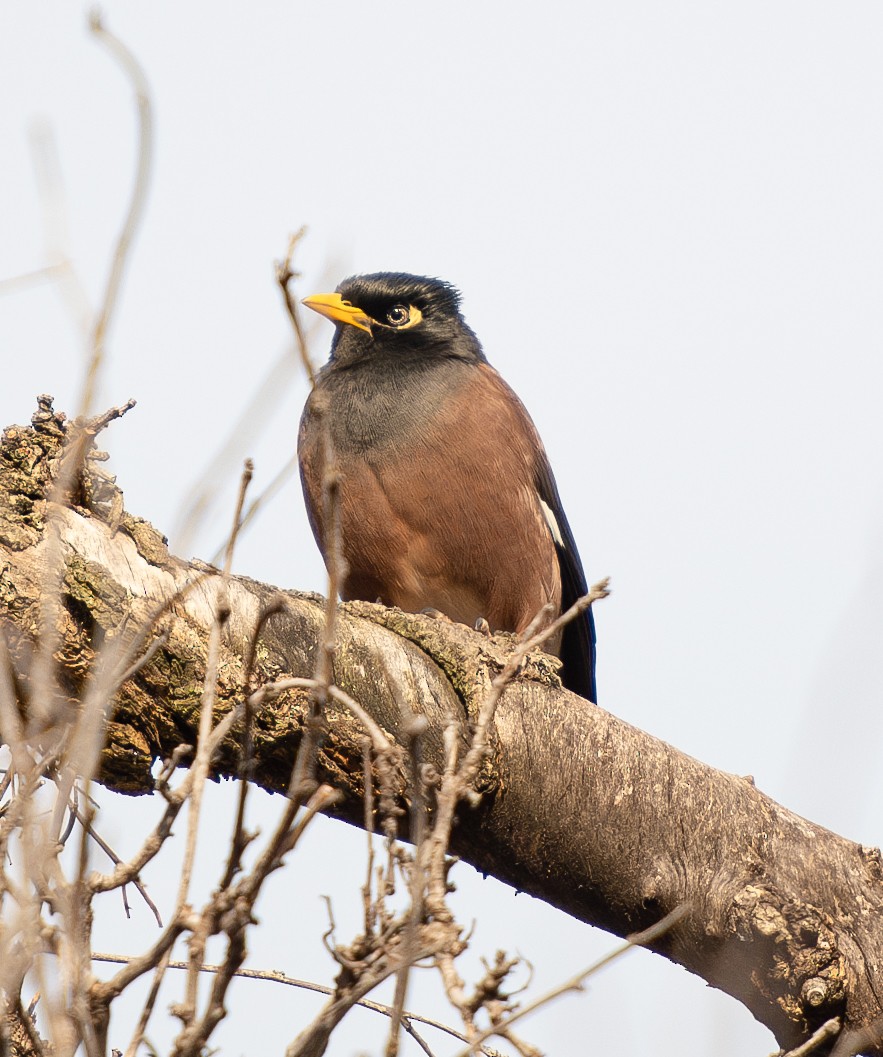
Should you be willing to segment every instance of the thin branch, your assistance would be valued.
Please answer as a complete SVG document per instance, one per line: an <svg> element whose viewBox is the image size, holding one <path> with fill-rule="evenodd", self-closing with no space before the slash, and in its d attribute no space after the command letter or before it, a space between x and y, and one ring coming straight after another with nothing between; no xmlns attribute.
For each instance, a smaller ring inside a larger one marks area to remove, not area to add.
<svg viewBox="0 0 883 1057"><path fill-rule="evenodd" d="M806 1057L820 1047L825 1041L838 1035L841 1028L841 1021L839 1017L833 1017L824 1023L807 1039L797 1047L785 1053L780 1052L772 1057Z"/></svg>
<svg viewBox="0 0 883 1057"><path fill-rule="evenodd" d="M290 282L299 276L292 266L295 249L306 233L305 225L290 237L285 259L276 264L276 278L283 295L286 307L294 329L299 353L305 370L309 379L311 387L315 386L316 371L311 359L299 313L296 298L291 294Z"/></svg>
<svg viewBox="0 0 883 1057"><path fill-rule="evenodd" d="M64 749L64 740L68 735L67 725L59 721L68 714L67 703L61 694L55 674L60 631L58 621L64 589L63 584L65 565L62 552L60 514L66 510L94 439L111 421L122 416L135 405L133 399L92 419L81 419L63 428L64 416L57 415L52 408L52 398L42 394L38 399L38 410L31 421L45 423L50 422L65 435L47 497L45 540L46 546L39 603L39 615L37 643L30 670L31 684L29 724L31 729L44 729L60 724L60 747ZM84 709L83 716L88 724L94 723L95 717L92 709ZM69 789L62 798L65 803Z"/></svg>
<svg viewBox="0 0 883 1057"><path fill-rule="evenodd" d="M116 974L111 980L94 984L92 989L93 1001L103 1004L107 1004L140 976L154 968L161 968L163 960L186 927L186 923L182 917L173 921L165 931L149 949L139 956L127 959L124 963L125 967Z"/></svg>
<svg viewBox="0 0 883 1057"><path fill-rule="evenodd" d="M136 175L129 207L118 237L104 294L93 328L91 344L91 354L80 404L81 414L88 414L94 401L99 373L103 364L106 335L116 304L131 244L142 215L146 198L153 152L152 117L148 83L143 69L131 51L103 25L100 14L96 9L92 11L89 22L89 29L117 60L130 80L136 99L139 123L139 145Z"/></svg>
<svg viewBox="0 0 883 1057"><path fill-rule="evenodd" d="M394 944L389 943L379 948L380 956L347 985L345 992L333 991L330 1000L308 1026L304 1028L286 1049L286 1057L318 1057L325 1052L329 1038L346 1013L369 992L399 971L401 964L401 953L396 950ZM419 948L414 954L414 962L436 955L450 944L449 930L435 925L421 931Z"/></svg>
<svg viewBox="0 0 883 1057"><path fill-rule="evenodd" d="M240 969L231 974L235 977L276 983L329 996L334 994L334 988L309 981L288 976L280 971L272 970ZM445 1023L418 1013L405 1010L402 1014L403 1025L407 1031L408 1022L412 1021L439 1030L464 1043L469 1041L465 1035ZM366 999L361 999L354 1003L358 1006L390 1018L393 1011L391 1006ZM93 952L92 961L116 964L126 964L133 960L129 956L100 952ZM199 968L200 972L215 974L221 972L223 967L217 964L202 964ZM169 961L167 968L185 971L189 969L189 963L182 961ZM499 1052L492 1048L482 1046L480 1051L490 1057L500 1057Z"/></svg>
<svg viewBox="0 0 883 1057"><path fill-rule="evenodd" d="M65 199L56 143L50 127L45 121L34 121L29 130L29 141L44 224L45 255L49 263L44 266L0 281L0 295L31 287L43 282L60 280L62 290L66 294L69 308L83 334L88 333L92 312L86 292L78 276L69 251Z"/></svg>
<svg viewBox="0 0 883 1057"><path fill-rule="evenodd" d="M225 550L223 573L226 578L230 575L236 542L242 525L241 516L247 490L253 477L254 469L254 462L250 458L245 460L235 511L232 530L231 530Z"/></svg>
<svg viewBox="0 0 883 1057"><path fill-rule="evenodd" d="M645 946L662 936L687 915L691 909L688 904L682 904L647 929L627 937L624 943L614 948L586 969L521 1008L499 1023L491 1026L478 1034L465 1049L457 1053L454 1057L471 1057L480 1043L486 1039L504 1032L513 1024L558 997L570 991L581 991L587 979L634 948Z"/></svg>
<svg viewBox="0 0 883 1057"><path fill-rule="evenodd" d="M144 841L140 849L130 861L117 863L114 871L110 874L93 873L87 881L93 893L110 891L134 881L143 869L159 852L171 833L173 823L185 802L184 798L173 797L168 799L162 816L154 829Z"/></svg>
<svg viewBox="0 0 883 1057"><path fill-rule="evenodd" d="M237 419L229 423L225 438L215 454L200 470L187 491L187 498L177 513L172 535L179 540L179 552L186 551L195 531L204 520L217 493L217 482L226 479L235 464L239 464L244 443L253 446L271 418L276 407L291 390L291 377L299 375L300 365L293 362L290 352L287 348L269 369L249 401L243 405ZM279 481L280 471L265 491L252 502L243 519L243 527L252 521L252 507L266 503L283 481ZM209 561L217 566L222 563L226 541L225 537Z"/></svg>
<svg viewBox="0 0 883 1057"><path fill-rule="evenodd" d="M227 989L246 956L245 932L253 922L253 908L267 875L281 866L286 854L294 848L303 832L318 812L327 810L341 795L329 786L323 784L314 793L300 818L293 824L299 800L288 801L279 824L251 873L231 891L217 890L195 920L189 945L187 996L174 1010L184 1025L174 1044L172 1057L194 1057L202 1053L213 1030L226 1015L225 1000ZM205 950L207 938L224 931L228 938L227 954L217 973L201 1018L197 1019L195 997L191 992L192 981L204 960L196 957Z"/></svg>
<svg viewBox="0 0 883 1057"><path fill-rule="evenodd" d="M123 1057L136 1057L137 1050L141 1046L148 1024L153 1012L166 971L170 963L170 958L168 950L156 966L148 995L143 1005L139 1019Z"/></svg>
<svg viewBox="0 0 883 1057"><path fill-rule="evenodd" d="M298 456L296 452L282 467L262 491L251 502L246 509L240 523L240 533L246 529L266 505L273 500L283 486L291 480L298 465ZM223 543L215 552L210 560L211 564L218 564L224 556L225 547Z"/></svg>
<svg viewBox="0 0 883 1057"><path fill-rule="evenodd" d="M284 611L286 607L285 599L280 596L265 606L259 614L249 643L244 666L242 682L244 697L243 747L239 770L240 783L237 810L227 867L223 876L220 887L224 889L228 887L241 867L242 855L254 836L245 832L245 820L246 804L253 775L253 713L249 689L261 633L266 623L272 616Z"/></svg>
<svg viewBox="0 0 883 1057"><path fill-rule="evenodd" d="M299 807L297 800L290 800L275 831L263 853L258 859L248 879L243 885L244 891L252 900L256 898L259 890L267 876L281 865L282 857L293 849L307 826L316 814L326 810L340 799L342 793L327 785L321 785L310 798L303 815L292 828L292 824Z"/></svg>
<svg viewBox="0 0 883 1057"><path fill-rule="evenodd" d="M17 1022L21 1024L27 1034L29 1043L33 1052L41 1057L45 1057L47 1050L46 1044L37 1031L33 1016L24 1010L19 994L11 1005L11 1011L14 1015Z"/></svg>
<svg viewBox="0 0 883 1057"><path fill-rule="evenodd" d="M376 922L376 912L372 895L372 889L374 866L374 794L371 749L371 742L367 737L363 742L363 782L364 826L367 839L367 859L365 883L362 887L363 917L363 925L365 936L373 935Z"/></svg>
<svg viewBox="0 0 883 1057"><path fill-rule="evenodd" d="M34 121L29 130L29 141L37 186L43 212L45 250L47 259L59 269L60 288L83 337L88 334L93 315L89 297L76 269L70 253L67 217L67 207L57 143L52 128L46 121Z"/></svg>
<svg viewBox="0 0 883 1057"><path fill-rule="evenodd" d="M168 631L162 631L141 656L136 660L124 671L119 676L115 677L115 682L120 686L131 679L151 661L158 651L168 643L169 635Z"/></svg>
<svg viewBox="0 0 883 1057"><path fill-rule="evenodd" d="M418 944L419 927L424 915L424 899L428 872L423 866L421 853L425 846L427 835L425 793L421 765L421 751L420 736L425 731L427 723L425 717L411 714L404 725L406 736L410 742L407 757L410 765L411 819L411 838L415 844L414 866L409 884L411 905L407 915L402 944L402 965L397 975L390 1028L386 1049L386 1057L396 1057L399 1047L399 1031L404 1010L410 973Z"/></svg>
<svg viewBox="0 0 883 1057"><path fill-rule="evenodd" d="M109 845L95 830L89 819L74 805L72 809L72 813L92 838L117 867L122 864L122 860ZM143 883L136 874L131 880L153 914L160 928L163 924L158 908L148 894ZM90 877L89 886L92 892L96 891ZM121 888L125 889L125 884L121 884Z"/></svg>
<svg viewBox="0 0 883 1057"><path fill-rule="evenodd" d="M216 696L222 623L227 614L218 612L211 630L199 721L195 759L189 773L193 776L189 800L187 836L176 905L176 914L180 914L186 903L194 864L204 788L208 775L212 754L210 744ZM196 998L196 974L195 969L189 976L185 1006L189 1010L195 1010Z"/></svg>
<svg viewBox="0 0 883 1057"><path fill-rule="evenodd" d="M503 669L495 678L479 712L472 745L464 760L461 774L466 782L471 783L477 773L485 754L490 724L502 693L517 673L523 661L531 651L539 648L568 624L579 617L595 602L606 598L609 594L609 579L605 578L593 586L587 595L580 598L566 611L541 631L534 632L535 626L543 620L541 612L525 633L523 640L510 654Z"/></svg>
<svg viewBox="0 0 883 1057"><path fill-rule="evenodd" d="M340 584L346 577L346 564L343 554L339 509L340 481L329 425L323 417L322 422L325 457L322 483L323 515L325 529L324 552L328 574L328 588L325 607L325 619L315 667L316 688L311 694L311 711L304 731L302 745L306 747L303 753L298 753L299 765L293 770L288 791L288 796L294 796L301 785L315 783L315 765L324 712L333 678L333 659L336 648L337 602Z"/></svg>
<svg viewBox="0 0 883 1057"><path fill-rule="evenodd" d="M25 272L14 275L0 280L0 296L59 278L64 272L66 266L62 263L56 263L47 265Z"/></svg>

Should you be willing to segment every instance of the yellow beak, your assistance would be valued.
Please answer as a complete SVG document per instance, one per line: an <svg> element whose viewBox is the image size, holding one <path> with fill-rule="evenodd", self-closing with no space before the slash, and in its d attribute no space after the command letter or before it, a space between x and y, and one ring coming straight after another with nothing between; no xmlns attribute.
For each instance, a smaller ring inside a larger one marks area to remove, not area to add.
<svg viewBox="0 0 883 1057"><path fill-rule="evenodd" d="M371 333L370 323L375 322L360 309L345 300L337 293L313 295L302 300L302 304L324 316L336 323L346 323Z"/></svg>

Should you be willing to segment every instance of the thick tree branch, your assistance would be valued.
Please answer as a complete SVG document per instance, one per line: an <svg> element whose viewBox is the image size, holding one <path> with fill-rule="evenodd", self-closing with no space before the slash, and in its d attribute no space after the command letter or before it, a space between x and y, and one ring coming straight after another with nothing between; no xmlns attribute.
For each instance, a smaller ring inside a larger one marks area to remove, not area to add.
<svg viewBox="0 0 883 1057"><path fill-rule="evenodd" d="M833 1015L853 1030L869 1025L883 1013L883 873L879 852L837 836L791 813L756 790L751 780L715 771L560 688L553 659L535 653L499 702L491 732L492 753L478 776L479 805L461 810L451 847L473 865L582 919L622 936L646 928L683 903L691 912L653 947L739 999L788 1046L797 1045ZM121 498L112 481L92 461L69 506L53 508L63 559L64 604L56 653L66 694L63 707L75 709L94 668L109 653L124 681L108 724L100 777L109 787L133 794L152 791L151 764L195 743L209 642L222 582L215 569L174 559L153 527L122 511ZM340 607L332 678L391 740L405 746L412 712L425 715L424 760L442 772L445 724L455 716L464 743L493 677L514 645L505 635L490 640L464 627L366 604ZM325 624L322 598L235 578L225 581L226 620L218 660L216 719L232 724L212 763L214 775L239 776L246 694L252 719L250 772L263 787L284 792L310 711L309 692L290 680L312 678ZM0 612L23 718L27 723L33 639L51 550L43 531L49 511L44 497L64 433L63 423L44 406L33 427L7 429L0 452ZM325 710L317 778L342 792L334 813L363 826L364 723L333 693ZM403 805L408 782L404 764L395 778ZM26 737L37 745L45 732L33 725Z"/></svg>

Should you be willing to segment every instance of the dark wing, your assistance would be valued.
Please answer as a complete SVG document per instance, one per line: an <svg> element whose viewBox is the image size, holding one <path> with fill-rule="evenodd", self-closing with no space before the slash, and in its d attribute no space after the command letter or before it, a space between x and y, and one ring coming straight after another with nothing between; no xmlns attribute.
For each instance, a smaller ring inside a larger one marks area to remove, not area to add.
<svg viewBox="0 0 883 1057"><path fill-rule="evenodd" d="M536 471L536 485L539 496L551 513L558 529L558 537L551 527L559 562L562 591L561 609L563 613L588 592L585 575L573 535L563 510L554 477L545 454L541 452ZM562 663L561 680L568 689L597 704L595 676L596 637L592 610L590 606L586 611L564 628L560 652Z"/></svg>

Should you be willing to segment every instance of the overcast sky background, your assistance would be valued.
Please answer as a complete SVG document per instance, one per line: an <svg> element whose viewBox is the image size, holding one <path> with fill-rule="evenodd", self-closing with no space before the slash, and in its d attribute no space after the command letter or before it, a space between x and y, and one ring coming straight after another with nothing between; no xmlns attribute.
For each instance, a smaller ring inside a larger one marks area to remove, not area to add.
<svg viewBox="0 0 883 1057"><path fill-rule="evenodd" d="M883 236L883 7L873 2L614 3L150 3L111 0L105 22L138 56L150 79L156 131L152 187L113 326L99 404L139 403L103 436L130 509L167 533L176 554L210 558L226 534L242 458L254 456L258 492L291 456L306 389L271 266L301 223L311 228L300 255L303 294L330 289L346 274L387 269L441 276L462 288L465 314L495 365L522 396L543 435L590 582L610 574L614 594L597 609L599 699L605 708L717 767L755 777L759 788L806 816L866 845L883 839L883 447L881 443ZM35 120L52 126L64 179L72 253L93 304L98 301L130 190L136 148L131 86L85 29L86 11L71 3L6 0L0 8L0 280L45 265L43 223L27 136ZM603 975L585 996L566 999L522 1026L522 1034L549 1053L766 1055L775 1043L741 1006L655 956L638 951ZM319 823L290 868L270 881L248 963L330 983L334 970L319 941L326 919L320 894L333 895L340 938L356 930L365 836L341 824ZM0 424L27 422L42 391L75 412L85 348L57 287L45 282L0 298ZM517 949L534 963L537 992L585 965L616 941L460 866L458 906L464 920L478 918L474 954ZM325 588L295 475L239 546L234 571L286 587ZM269 985L241 981L232 988L230 1017L213 1039L227 1055L280 1053L320 1000ZM102 832L124 853L162 808L148 799L119 803L103 794ZM96 946L132 953L156 933L140 904L128 923L114 899L97 928ZM232 818L232 786L214 788L199 883L209 890ZM330 1046L334 1057L375 1049L386 1024L358 1012ZM422 973L408 1005L456 1022ZM163 1014L181 983L169 980L150 1034L162 1050L175 1027ZM182 512L207 486L215 499L201 523L185 527ZM112 1022L112 1045L126 1045L134 1004ZM170 898L166 860L147 877L155 896ZM316 318L314 351L324 357L332 327ZM281 808L278 798L257 797L265 829Z"/></svg>

